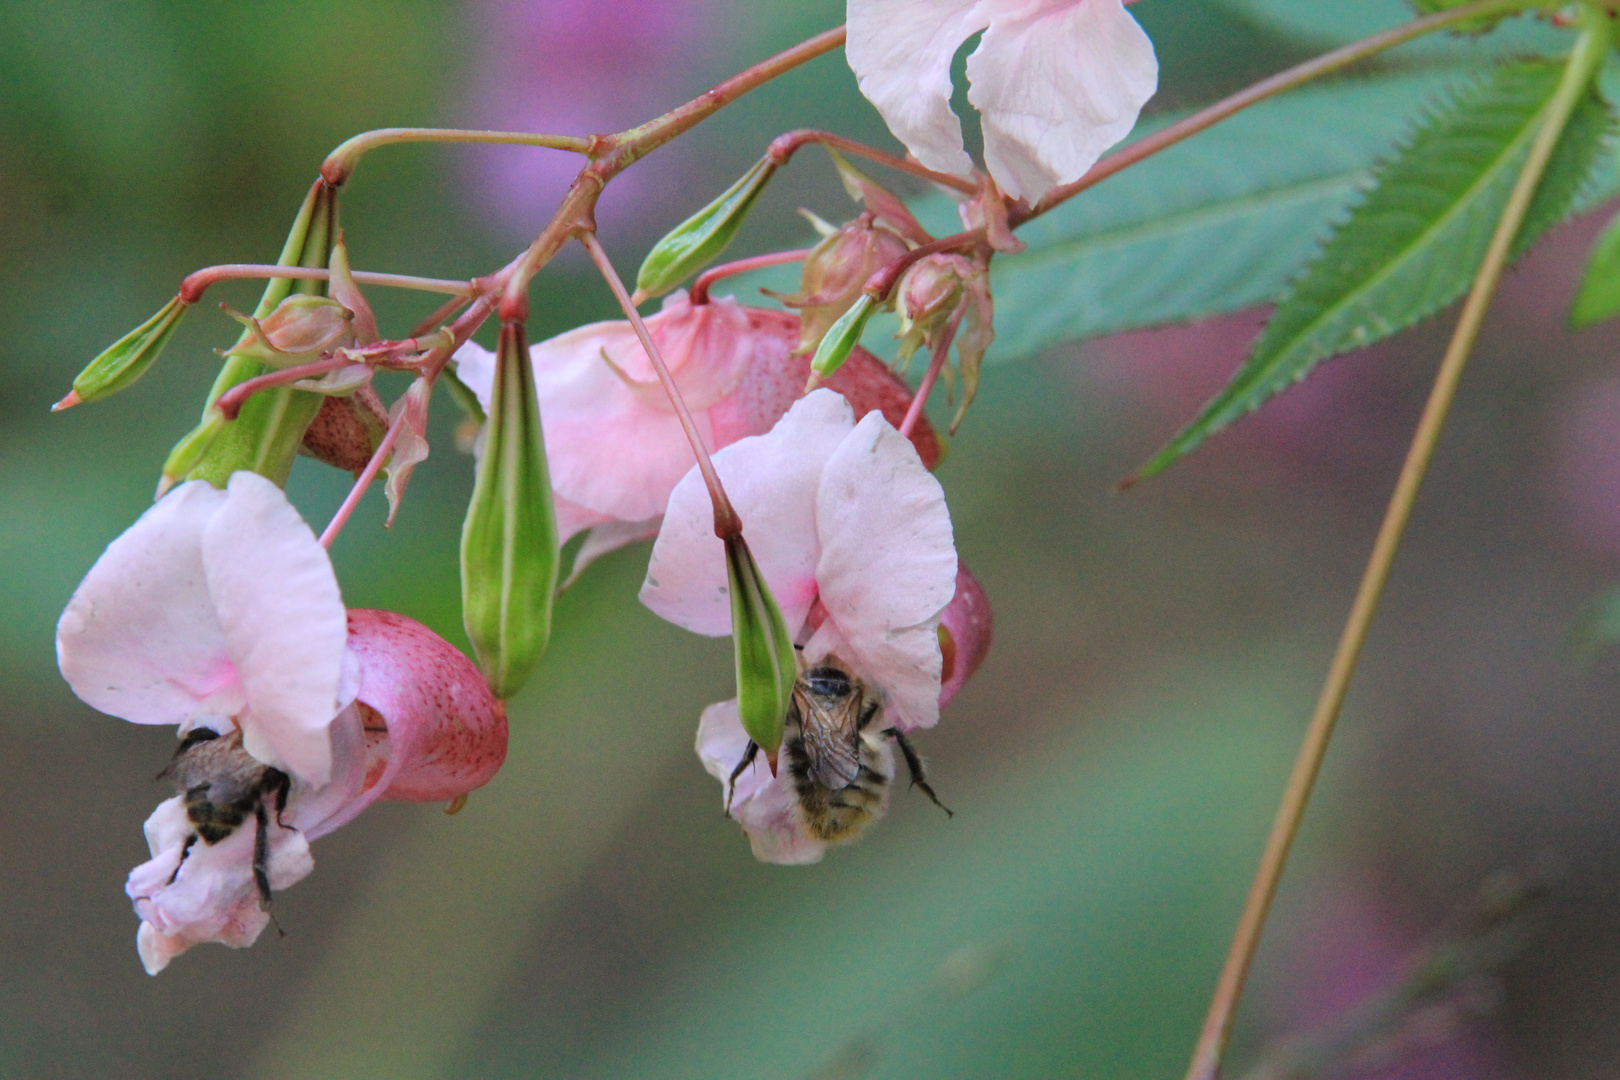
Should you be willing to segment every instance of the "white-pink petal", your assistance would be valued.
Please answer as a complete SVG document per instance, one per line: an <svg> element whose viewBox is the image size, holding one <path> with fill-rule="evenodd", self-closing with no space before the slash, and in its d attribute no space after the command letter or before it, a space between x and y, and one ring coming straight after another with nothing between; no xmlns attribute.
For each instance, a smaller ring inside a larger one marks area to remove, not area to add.
<svg viewBox="0 0 1620 1080"><path fill-rule="evenodd" d="M348 620L330 560L309 527L276 485L258 474L243 471L231 476L225 501L203 532L202 551L209 589L230 657L246 692L247 708L237 719L249 754L311 783L324 784L331 776L331 748L327 728L341 707L338 697Z"/></svg>
<svg viewBox="0 0 1620 1080"><path fill-rule="evenodd" d="M1003 193L1035 203L1052 187L1077 179L1134 127L1142 107L1157 89L1157 61L1150 39L1119 0L1086 0L1036 3L989 0L996 9L976 51L967 59L968 99L981 114L986 166Z"/></svg>
<svg viewBox="0 0 1620 1080"><path fill-rule="evenodd" d="M843 643L838 654L865 679L887 692L886 721L907 731L937 722L942 659L937 636L938 618L956 591L957 561L950 518L940 484L923 465L914 446L875 412L864 417L828 460L818 490L816 516L821 552L815 573L823 606ZM812 661L829 648L830 629L825 623L805 652Z"/></svg>
<svg viewBox="0 0 1620 1080"><path fill-rule="evenodd" d="M112 542L84 579L58 622L57 649L61 672L79 698L102 712L142 724L179 723L208 712L229 713L241 707L240 691L208 589L202 553L203 529L228 496L203 481L183 484L146 511L125 533Z"/></svg>
<svg viewBox="0 0 1620 1080"><path fill-rule="evenodd" d="M745 538L779 605L790 633L802 627L816 596L815 568L820 554L816 528L816 496L825 464L854 427L852 407L839 394L821 388L797 402L768 434L742 439L714 455L714 463L732 503L742 520ZM713 533L712 502L699 474L694 467L672 493L641 593L642 602L659 616L697 633L720 637L731 633L731 612L723 544Z"/></svg>
<svg viewBox="0 0 1620 1080"><path fill-rule="evenodd" d="M806 831L791 779L784 768L773 778L763 755L757 755L754 763L738 776L730 804L730 815L739 822L750 841L755 857L764 862L791 865L819 862L827 845ZM695 747L706 770L722 783L722 803L727 798L729 777L744 755L749 739L741 724L735 698L708 706L701 716Z"/></svg>
<svg viewBox="0 0 1620 1080"><path fill-rule="evenodd" d="M951 108L950 64L958 48L974 33L985 28L989 21L979 0L848 0L846 55L863 94L874 104L892 131L922 164L936 171L965 176L971 172L972 164L964 149L960 121Z"/></svg>

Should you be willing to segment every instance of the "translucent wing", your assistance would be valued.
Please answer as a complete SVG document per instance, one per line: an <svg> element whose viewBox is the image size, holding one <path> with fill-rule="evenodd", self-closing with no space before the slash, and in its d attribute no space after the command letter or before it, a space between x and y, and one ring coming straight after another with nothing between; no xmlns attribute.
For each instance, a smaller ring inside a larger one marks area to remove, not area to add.
<svg viewBox="0 0 1620 1080"><path fill-rule="evenodd" d="M839 790L853 784L859 772L858 722L863 696L858 687L850 687L847 693L836 695L818 694L809 689L802 678L794 687L793 710L797 716L809 765L809 774L815 782L830 789Z"/></svg>

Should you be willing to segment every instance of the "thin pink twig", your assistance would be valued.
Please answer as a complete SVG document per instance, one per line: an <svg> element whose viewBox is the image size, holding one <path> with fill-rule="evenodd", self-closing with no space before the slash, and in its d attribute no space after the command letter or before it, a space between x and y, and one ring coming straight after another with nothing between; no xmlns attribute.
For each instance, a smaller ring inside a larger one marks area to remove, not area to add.
<svg viewBox="0 0 1620 1080"><path fill-rule="evenodd" d="M351 490L319 538L320 545L329 548L348 520L369 486L385 463L405 423L405 410L401 409L400 414L390 425L382 440L357 479Z"/></svg>
<svg viewBox="0 0 1620 1080"><path fill-rule="evenodd" d="M714 284L723 279L767 267L802 261L810 254L811 249L795 249L749 257L708 269L698 276L689 290L689 302L694 305L706 304L709 299L708 293Z"/></svg>
<svg viewBox="0 0 1620 1080"><path fill-rule="evenodd" d="M908 438L922 414L928 397L948 358L949 351L965 312L965 306L958 309L953 315L944 334L934 348L930 363L921 380L898 430L899 435Z"/></svg>

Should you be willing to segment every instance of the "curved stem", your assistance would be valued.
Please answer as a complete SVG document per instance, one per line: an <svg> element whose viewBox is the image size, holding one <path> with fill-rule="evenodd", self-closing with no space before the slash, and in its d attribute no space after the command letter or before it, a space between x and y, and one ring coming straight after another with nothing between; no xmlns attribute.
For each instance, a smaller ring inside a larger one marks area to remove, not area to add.
<svg viewBox="0 0 1620 1080"><path fill-rule="evenodd" d="M1575 47L1501 215L1445 353L1406 458L1277 813L1187 1075L1187 1080L1216 1080L1243 986L1288 854L1302 818L1403 533L1467 361L1530 204L1564 127L1608 50L1613 34L1603 16L1592 14Z"/></svg>
<svg viewBox="0 0 1620 1080"><path fill-rule="evenodd" d="M928 169L914 161L884 152L847 138L816 129L800 129L780 135L769 144L767 154L779 164L786 164L796 151L806 144L817 143L881 164L891 169L957 190L971 196L978 192L978 184L972 180Z"/></svg>
<svg viewBox="0 0 1620 1080"><path fill-rule="evenodd" d="M726 495L713 463L681 394L625 287L593 231L580 234L580 240L610 287L639 339L684 429L713 502L716 535L724 539L741 533L741 521Z"/></svg>
<svg viewBox="0 0 1620 1080"><path fill-rule="evenodd" d="M350 365L356 362L339 354L304 364L271 371L235 385L218 397L213 404L228 421L236 420L244 403L255 394L267 389L294 383L304 379L316 377Z"/></svg>
<svg viewBox="0 0 1620 1080"><path fill-rule="evenodd" d="M723 279L767 267L802 261L810 254L811 249L795 249L750 257L719 265L706 270L695 279L689 291L689 302L694 305L702 305L709 301L709 291L715 283Z"/></svg>
<svg viewBox="0 0 1620 1080"><path fill-rule="evenodd" d="M964 305L953 314L945 332L933 350L930 363L921 380L898 430L898 434L908 439L922 415L928 397L947 360L950 348L966 310Z"/></svg>
<svg viewBox="0 0 1620 1080"><path fill-rule="evenodd" d="M178 294L185 303L195 303L213 283L224 280L253 279L289 279L330 281L330 269L295 267L268 264L223 264L194 271L183 280ZM470 297L476 294L477 286L471 282L352 270L351 275L356 283Z"/></svg>
<svg viewBox="0 0 1620 1080"><path fill-rule="evenodd" d="M475 143L532 146L590 155L596 146L596 137L579 137L503 131L399 127L372 130L353 136L331 151L321 166L320 173L332 186L340 186L350 177L360 158L371 150L384 145L425 142L446 143Z"/></svg>
<svg viewBox="0 0 1620 1080"><path fill-rule="evenodd" d="M406 421L405 412L401 409L400 414L391 422L387 431L341 505L319 538L319 543L328 550L347 522L371 483L388 459Z"/></svg>
<svg viewBox="0 0 1620 1080"><path fill-rule="evenodd" d="M1015 227L1046 212L1105 179L1261 101L1337 71L1416 38L1476 18L1511 13L1543 5L1542 0L1479 0L1424 17L1339 48L1265 79L1128 146L1098 162L1080 179L1050 190L1033 208L1015 208L1009 212L1009 223Z"/></svg>

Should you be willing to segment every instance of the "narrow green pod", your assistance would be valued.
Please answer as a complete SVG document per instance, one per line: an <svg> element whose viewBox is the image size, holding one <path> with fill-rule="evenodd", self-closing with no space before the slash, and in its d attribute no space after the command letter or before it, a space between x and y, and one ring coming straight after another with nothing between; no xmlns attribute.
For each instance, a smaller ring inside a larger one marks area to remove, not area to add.
<svg viewBox="0 0 1620 1080"><path fill-rule="evenodd" d="M782 742L784 724L797 674L794 645L780 610L742 535L724 538L732 616L739 713L743 727L751 739L773 760Z"/></svg>
<svg viewBox="0 0 1620 1080"><path fill-rule="evenodd" d="M138 381L154 363L178 326L190 305L177 296L157 313L115 342L94 359L74 380L72 394L54 407L58 410L72 405L96 401L119 392Z"/></svg>
<svg viewBox="0 0 1620 1080"><path fill-rule="evenodd" d="M461 540L463 617L480 667L494 695L510 699L530 675L548 645L559 570L559 544L538 401L523 323L512 321L502 325L484 447Z"/></svg>
<svg viewBox="0 0 1620 1080"><path fill-rule="evenodd" d="M832 375L844 362L860 340L867 323L877 308L876 302L871 295L863 292L853 305L831 326L818 344L811 362L812 382L823 380Z"/></svg>
<svg viewBox="0 0 1620 1080"><path fill-rule="evenodd" d="M646 257L638 272L637 292L646 297L656 297L671 291L710 262L728 246L740 228L750 208L777 168L777 162L767 155L723 193L658 241Z"/></svg>

